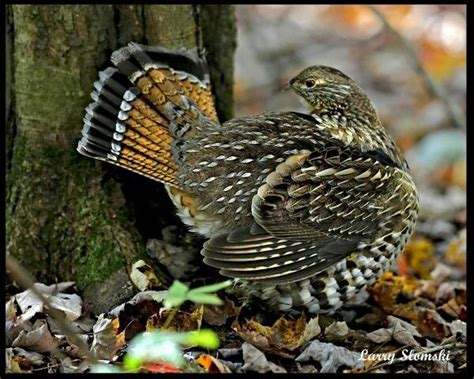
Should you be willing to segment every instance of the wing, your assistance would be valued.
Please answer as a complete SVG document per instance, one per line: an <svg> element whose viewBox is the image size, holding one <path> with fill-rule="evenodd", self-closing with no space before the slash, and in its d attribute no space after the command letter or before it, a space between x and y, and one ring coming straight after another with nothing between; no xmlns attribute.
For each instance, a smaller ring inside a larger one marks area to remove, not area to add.
<svg viewBox="0 0 474 379"><path fill-rule="evenodd" d="M381 227L390 229L390 225L384 225L390 204L397 201L397 196L392 196L393 192L397 193L397 181L392 177L397 173L404 174L388 156L380 151L363 152L347 147L327 143L317 152L306 151L290 157L267 176L266 181L259 189L252 202L252 214L256 224L211 239L204 245L203 254L207 264L221 269L222 275L277 284L303 280L314 275L351 254L358 248L372 242Z"/></svg>

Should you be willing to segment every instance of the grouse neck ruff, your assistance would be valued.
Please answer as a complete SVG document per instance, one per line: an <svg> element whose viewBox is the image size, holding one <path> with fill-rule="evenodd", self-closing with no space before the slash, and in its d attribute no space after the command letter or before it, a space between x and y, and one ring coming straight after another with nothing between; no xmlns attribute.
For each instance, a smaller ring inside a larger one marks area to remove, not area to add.
<svg viewBox="0 0 474 379"><path fill-rule="evenodd" d="M255 299L273 309L293 313L304 311L311 313L332 312L385 272L399 255L413 231L419 208L417 191L406 162L395 143L384 129L370 100L353 80L338 70L325 66L311 66L290 80L288 86L310 106L309 115L293 112L267 113L255 116L236 118L221 124L217 117L206 61L198 50L180 49L174 50L131 43L112 54L113 67L100 72L92 94L93 102L87 107L82 134L77 149L81 154L117 165L164 184L181 218L192 230L208 238L201 252L205 263L218 269L222 275L234 278L234 290L245 302Z"/></svg>

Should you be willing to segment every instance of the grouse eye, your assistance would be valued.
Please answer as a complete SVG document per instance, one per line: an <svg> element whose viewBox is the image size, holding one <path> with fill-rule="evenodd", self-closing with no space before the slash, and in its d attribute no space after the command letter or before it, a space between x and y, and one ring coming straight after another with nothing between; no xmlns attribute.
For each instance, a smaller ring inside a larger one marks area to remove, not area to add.
<svg viewBox="0 0 474 379"><path fill-rule="evenodd" d="M307 88L311 88L315 86L316 85L316 81L312 79L307 79L305 83L305 84Z"/></svg>

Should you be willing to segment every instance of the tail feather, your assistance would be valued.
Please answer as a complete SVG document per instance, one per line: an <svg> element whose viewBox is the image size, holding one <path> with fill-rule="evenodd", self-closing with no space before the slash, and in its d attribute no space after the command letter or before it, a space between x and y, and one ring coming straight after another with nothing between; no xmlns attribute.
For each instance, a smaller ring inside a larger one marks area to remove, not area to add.
<svg viewBox="0 0 474 379"><path fill-rule="evenodd" d="M112 163L170 185L177 187L176 174L176 163L173 159L171 146L174 140L195 129L218 122L210 87L206 61L198 57L197 50L170 50L159 47L151 48L132 43L112 54L112 61L117 68L109 68L99 73L99 81L94 83L94 90L91 95L94 102L87 107L82 136L77 148L81 154Z"/></svg>

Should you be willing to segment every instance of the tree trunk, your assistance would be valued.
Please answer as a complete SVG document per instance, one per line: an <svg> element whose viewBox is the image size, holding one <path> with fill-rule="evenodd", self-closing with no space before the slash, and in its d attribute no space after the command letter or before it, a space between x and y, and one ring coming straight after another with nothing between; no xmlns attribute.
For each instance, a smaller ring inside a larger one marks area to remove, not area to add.
<svg viewBox="0 0 474 379"><path fill-rule="evenodd" d="M98 70L110 64L108 60L112 51L132 41L176 47L206 47L210 56L212 88L218 96L219 115L223 118L232 117L232 59L235 46L235 32L233 8L229 6L153 5L62 5L14 5L9 8L12 21L12 95L7 97L7 111L12 104L12 122L7 126L7 165L11 154L7 180L7 253L15 256L42 282L74 280L92 301L96 311L103 311L127 297L134 291L127 275L130 265L139 259L145 259L145 239L160 236L161 228L169 222L178 223L168 199L160 184L106 164L80 156L75 150L82 126L82 120ZM228 35L223 42L212 33L218 32L209 23L220 24ZM219 14L223 21L213 20Z"/></svg>

